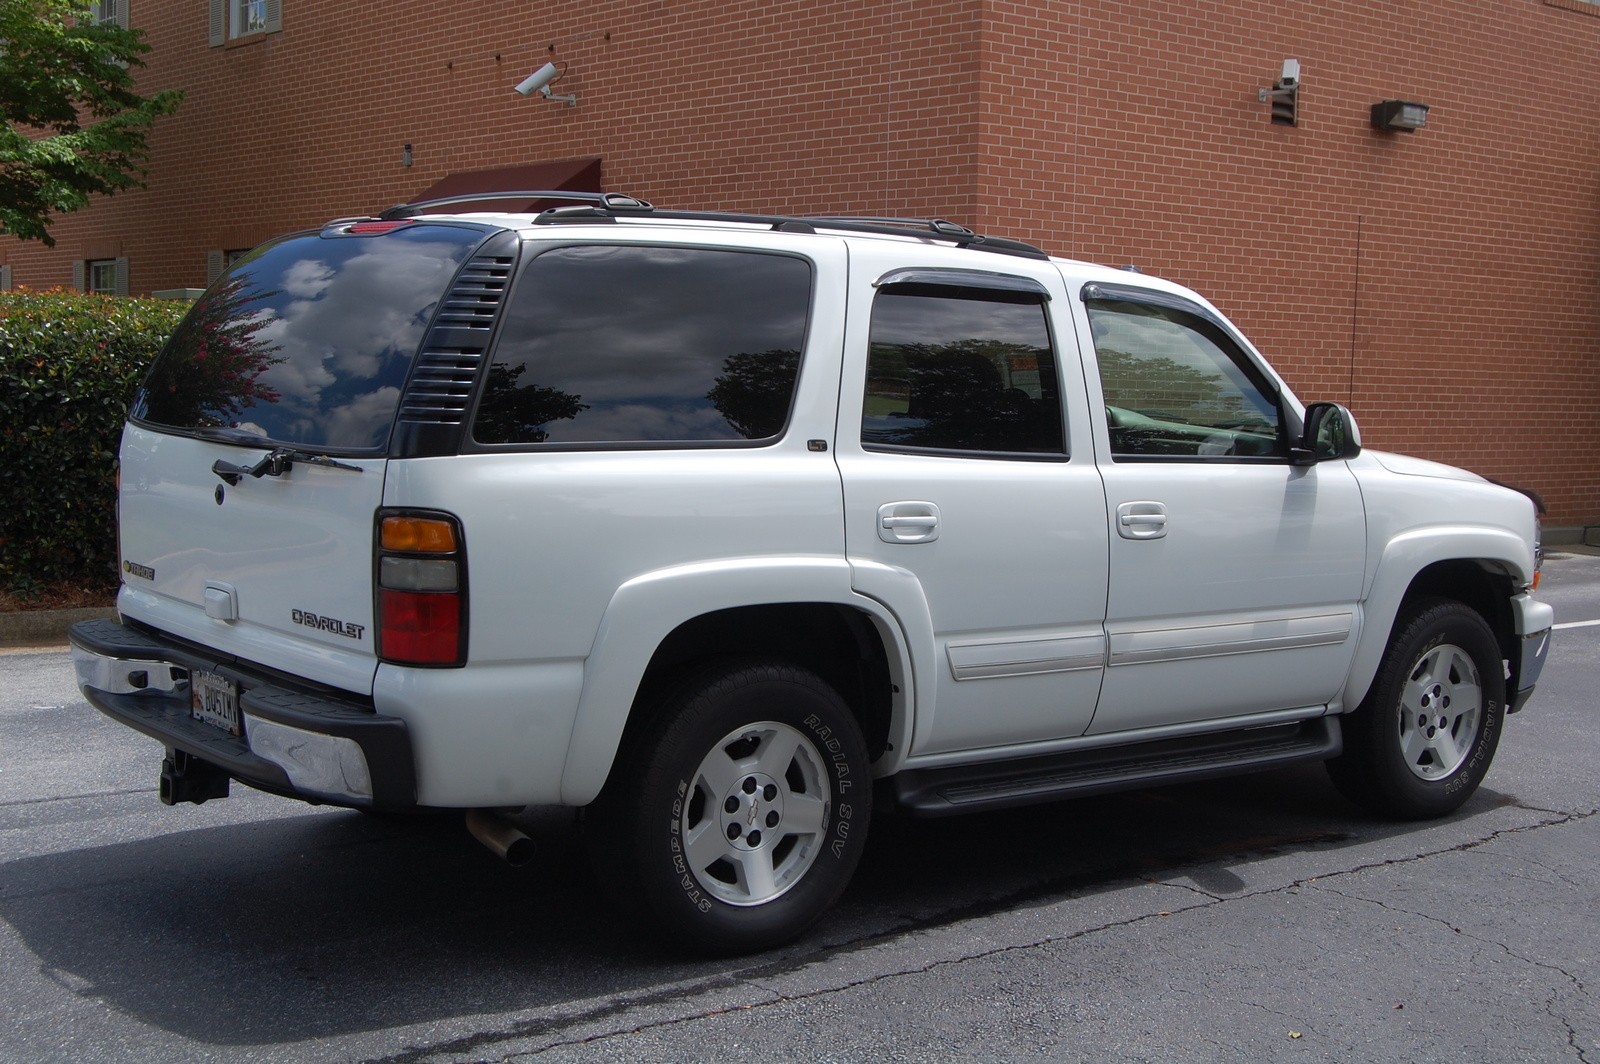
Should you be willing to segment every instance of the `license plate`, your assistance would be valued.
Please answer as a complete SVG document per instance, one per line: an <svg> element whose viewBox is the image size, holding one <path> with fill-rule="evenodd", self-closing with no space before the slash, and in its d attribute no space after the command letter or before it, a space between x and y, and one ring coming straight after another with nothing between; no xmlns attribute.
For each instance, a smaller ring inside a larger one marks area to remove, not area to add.
<svg viewBox="0 0 1600 1064"><path fill-rule="evenodd" d="M215 726L236 735L240 734L238 706L238 687L236 683L218 674L199 670L191 670L190 676L191 692L191 714L193 718Z"/></svg>

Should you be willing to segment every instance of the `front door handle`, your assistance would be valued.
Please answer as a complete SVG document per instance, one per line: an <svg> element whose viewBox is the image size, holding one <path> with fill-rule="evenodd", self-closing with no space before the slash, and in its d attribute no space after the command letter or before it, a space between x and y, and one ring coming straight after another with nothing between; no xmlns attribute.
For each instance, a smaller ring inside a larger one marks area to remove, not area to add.
<svg viewBox="0 0 1600 1064"><path fill-rule="evenodd" d="M878 537L885 542L895 544L926 543L936 541L939 535L940 513L936 504L923 501L903 501L881 505L878 510Z"/></svg>
<svg viewBox="0 0 1600 1064"><path fill-rule="evenodd" d="M1166 535L1168 515L1164 504L1152 501L1123 502L1117 506L1117 532L1123 538L1137 540L1160 538Z"/></svg>

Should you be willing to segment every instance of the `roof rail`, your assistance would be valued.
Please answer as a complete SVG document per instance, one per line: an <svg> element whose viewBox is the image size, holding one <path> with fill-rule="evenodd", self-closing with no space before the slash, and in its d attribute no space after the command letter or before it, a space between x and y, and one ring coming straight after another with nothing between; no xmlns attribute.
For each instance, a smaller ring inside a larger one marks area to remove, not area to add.
<svg viewBox="0 0 1600 1064"><path fill-rule="evenodd" d="M1034 245L1021 241L982 235L963 225L941 218L924 219L914 218L866 216L806 216L801 220L820 227L850 231L885 232L928 237L975 249L1033 258L1048 259L1048 254Z"/></svg>
<svg viewBox="0 0 1600 1064"><path fill-rule="evenodd" d="M939 218L925 219L892 217L838 216L796 216L657 209L648 201L624 194L550 190L523 190L515 191L471 193L397 205L377 215L380 220L397 220L416 217L427 209L455 204L499 200L535 201L540 200L565 200L574 205L546 208L533 219L537 225L598 220L613 221L619 217L648 215L660 219L765 225L777 231L812 232L822 229L833 231L919 237L973 249L1038 259L1048 259L1047 253L1033 245L1010 239L984 236L960 224Z"/></svg>
<svg viewBox="0 0 1600 1064"><path fill-rule="evenodd" d="M405 203L393 206L377 215L380 220L398 220L420 216L426 209L457 204L507 200L523 201L538 200L564 200L594 204L606 213L649 213L654 207L646 201L619 193L605 193L582 191L544 190L513 190L471 193Z"/></svg>

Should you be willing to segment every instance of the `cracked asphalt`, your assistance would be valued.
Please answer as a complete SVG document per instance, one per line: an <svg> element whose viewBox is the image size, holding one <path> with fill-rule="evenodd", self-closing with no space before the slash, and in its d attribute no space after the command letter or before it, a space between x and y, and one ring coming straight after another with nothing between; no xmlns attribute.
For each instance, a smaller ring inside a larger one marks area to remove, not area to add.
<svg viewBox="0 0 1600 1064"><path fill-rule="evenodd" d="M1547 563L1545 591L1564 623L1534 702L1510 721L1482 791L1455 817L1420 825L1367 820L1335 794L1316 767L952 820L879 819L859 876L836 911L804 942L760 957L721 962L671 957L642 940L600 899L569 817L552 814L529 819L542 847L532 866L511 870L470 840L456 818L378 818L306 807L236 787L228 800L168 810L154 796L160 747L100 717L76 695L65 653L55 649L0 652L0 1061L898 1061L1600 1061L1600 623L1600 558L1573 554Z"/></svg>

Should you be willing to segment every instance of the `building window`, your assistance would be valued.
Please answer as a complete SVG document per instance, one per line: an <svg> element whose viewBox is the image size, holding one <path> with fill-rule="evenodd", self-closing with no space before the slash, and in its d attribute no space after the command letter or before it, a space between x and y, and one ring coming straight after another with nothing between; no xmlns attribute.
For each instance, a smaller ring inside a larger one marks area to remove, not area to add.
<svg viewBox="0 0 1600 1064"><path fill-rule="evenodd" d="M214 283L222 274L225 270L251 253L251 249L217 249L209 252L207 262L207 285Z"/></svg>
<svg viewBox="0 0 1600 1064"><path fill-rule="evenodd" d="M89 260L87 264L87 290L92 293L107 294L114 294L116 287L116 260Z"/></svg>
<svg viewBox="0 0 1600 1064"><path fill-rule="evenodd" d="M252 38L262 34L281 31L281 0L209 0L209 18L210 44L215 47L234 41Z"/></svg>
<svg viewBox="0 0 1600 1064"><path fill-rule="evenodd" d="M126 9L127 0L94 0L89 6L91 19L98 25L115 25L127 28Z"/></svg>
<svg viewBox="0 0 1600 1064"><path fill-rule="evenodd" d="M229 32L230 39L258 32L266 32L266 7L265 0L233 0Z"/></svg>
<svg viewBox="0 0 1600 1064"><path fill-rule="evenodd" d="M125 257L116 259L80 260L74 263L74 288L80 291L111 295L126 296L128 292L128 261Z"/></svg>

